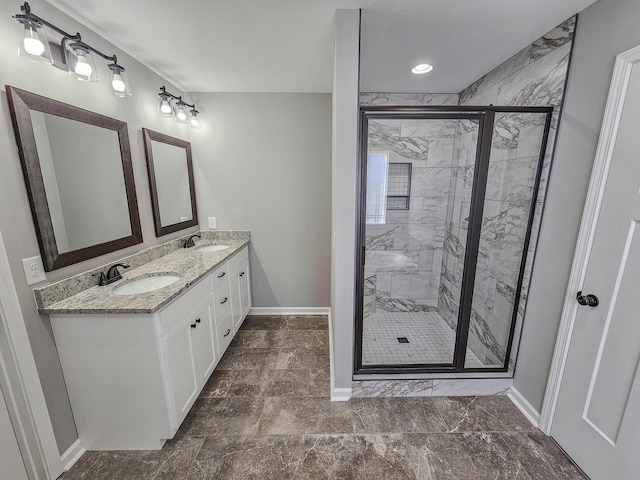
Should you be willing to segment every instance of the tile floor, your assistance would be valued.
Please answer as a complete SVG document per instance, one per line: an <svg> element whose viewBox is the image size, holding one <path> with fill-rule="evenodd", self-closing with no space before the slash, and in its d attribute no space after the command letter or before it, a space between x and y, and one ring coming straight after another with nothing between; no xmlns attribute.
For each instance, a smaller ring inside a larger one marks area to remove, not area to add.
<svg viewBox="0 0 640 480"><path fill-rule="evenodd" d="M389 312L381 309L377 309L364 319L363 330L363 365L429 364L449 364L453 362L453 358L456 334L437 312ZM468 347L465 365L469 367L482 367L483 365L475 354ZM410 343L398 343L398 337L406 337Z"/></svg>
<svg viewBox="0 0 640 480"><path fill-rule="evenodd" d="M159 451L87 452L62 479L118 480L291 479L376 479L475 480L482 479L561 480L581 480L585 479L553 441L531 426L506 397L492 396L484 397L360 398L341 403L329 402L329 381L328 334L326 317L248 317L177 434Z"/></svg>

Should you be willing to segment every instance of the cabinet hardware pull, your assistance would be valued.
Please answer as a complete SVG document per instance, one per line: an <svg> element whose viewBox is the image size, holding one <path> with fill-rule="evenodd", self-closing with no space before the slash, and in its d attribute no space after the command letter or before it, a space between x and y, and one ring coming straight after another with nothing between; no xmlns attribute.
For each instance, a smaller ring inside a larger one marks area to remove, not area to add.
<svg viewBox="0 0 640 480"><path fill-rule="evenodd" d="M226 272L222 272L219 276L218 274L218 278L221 278L225 276L226 274Z"/></svg>
<svg viewBox="0 0 640 480"><path fill-rule="evenodd" d="M226 337L230 334L231 330L229 329L227 329L226 334L225 332L224 337Z"/></svg>
<svg viewBox="0 0 640 480"><path fill-rule="evenodd" d="M223 304L227 302L228 301L228 297L225 297L223 301L220 302L220 304Z"/></svg>
<svg viewBox="0 0 640 480"><path fill-rule="evenodd" d="M194 321L198 324L201 323L201 319L199 318Z"/></svg>
<svg viewBox="0 0 640 480"><path fill-rule="evenodd" d="M192 325L191 323L191 328L194 329L198 326L196 325L198 324L194 323Z"/></svg>
<svg viewBox="0 0 640 480"><path fill-rule="evenodd" d="M244 276L245 272L241 272L239 275L240 277Z"/></svg>

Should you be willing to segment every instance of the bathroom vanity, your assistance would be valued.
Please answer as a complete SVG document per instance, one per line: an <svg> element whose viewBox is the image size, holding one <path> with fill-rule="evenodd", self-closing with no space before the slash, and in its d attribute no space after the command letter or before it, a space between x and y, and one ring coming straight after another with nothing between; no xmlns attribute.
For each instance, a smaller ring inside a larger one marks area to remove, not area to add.
<svg viewBox="0 0 640 480"><path fill-rule="evenodd" d="M215 246L179 249L123 273L123 279L107 287L94 287L39 309L50 317L78 432L83 448L90 450L160 449L165 441L173 437L251 308L249 258L247 240L225 241L228 247L217 250ZM174 276L180 279L170 285L143 293L129 295L124 287L158 275Z"/></svg>

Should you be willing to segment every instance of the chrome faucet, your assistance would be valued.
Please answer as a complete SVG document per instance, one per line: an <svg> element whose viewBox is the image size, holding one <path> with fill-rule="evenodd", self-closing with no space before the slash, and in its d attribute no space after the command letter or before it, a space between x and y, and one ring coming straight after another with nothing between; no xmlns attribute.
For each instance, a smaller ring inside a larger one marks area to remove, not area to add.
<svg viewBox="0 0 640 480"><path fill-rule="evenodd" d="M199 234L196 234L192 235L183 242L183 248L190 248L195 246L194 238L197 237L197 238L201 238L201 235Z"/></svg>
<svg viewBox="0 0 640 480"><path fill-rule="evenodd" d="M121 273L119 272L118 267L129 268L129 264L119 263L112 266L108 269L106 274L103 272L100 273L98 286L103 286L108 285L117 281L118 280L122 279Z"/></svg>

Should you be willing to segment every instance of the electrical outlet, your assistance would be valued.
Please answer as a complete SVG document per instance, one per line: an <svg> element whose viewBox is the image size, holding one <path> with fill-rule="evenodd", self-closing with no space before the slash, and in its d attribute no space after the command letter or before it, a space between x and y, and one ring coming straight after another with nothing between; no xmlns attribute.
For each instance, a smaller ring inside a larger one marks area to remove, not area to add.
<svg viewBox="0 0 640 480"><path fill-rule="evenodd" d="M217 222L216 217L208 217L208 228L211 229L216 229L217 227Z"/></svg>
<svg viewBox="0 0 640 480"><path fill-rule="evenodd" d="M36 256L31 258L23 259L22 261L26 279L28 285L42 282L46 280L43 264L40 256Z"/></svg>

